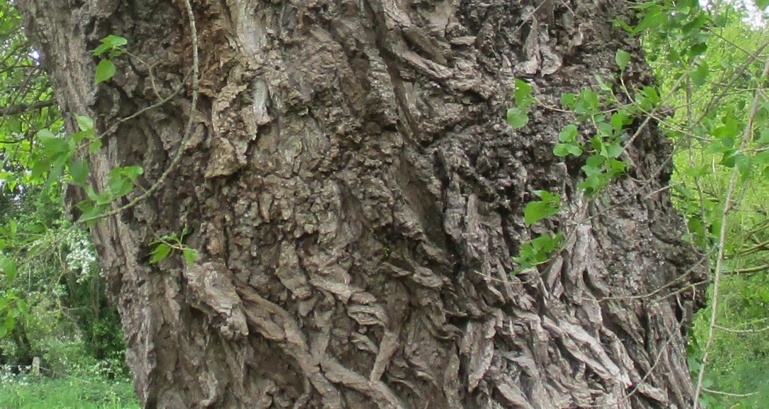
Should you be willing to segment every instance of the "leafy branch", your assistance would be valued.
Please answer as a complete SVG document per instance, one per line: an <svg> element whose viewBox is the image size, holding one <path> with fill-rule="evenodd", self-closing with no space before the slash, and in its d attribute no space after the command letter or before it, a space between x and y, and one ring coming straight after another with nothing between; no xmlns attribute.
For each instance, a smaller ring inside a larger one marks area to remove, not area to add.
<svg viewBox="0 0 769 409"><path fill-rule="evenodd" d="M180 252L188 265L194 262L198 254L196 250L183 243L184 236L188 234L187 226L185 226L181 234L174 233L160 237L150 243L151 246L155 246L151 253L150 263L157 263L165 259L174 251Z"/></svg>

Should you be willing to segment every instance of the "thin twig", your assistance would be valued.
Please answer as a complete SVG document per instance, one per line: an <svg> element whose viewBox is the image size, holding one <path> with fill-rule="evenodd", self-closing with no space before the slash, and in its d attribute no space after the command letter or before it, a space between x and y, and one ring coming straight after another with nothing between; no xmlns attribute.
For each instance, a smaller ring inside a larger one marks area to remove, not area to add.
<svg viewBox="0 0 769 409"><path fill-rule="evenodd" d="M710 394L740 398L745 398L757 395L760 392L754 392L743 394L732 393L721 391L712 390L707 388L702 387L702 391Z"/></svg>
<svg viewBox="0 0 769 409"><path fill-rule="evenodd" d="M758 329L745 329L743 330L730 328L719 325L715 325L715 328L728 333L745 334L756 334L765 332L769 331L769 327L765 327Z"/></svg>

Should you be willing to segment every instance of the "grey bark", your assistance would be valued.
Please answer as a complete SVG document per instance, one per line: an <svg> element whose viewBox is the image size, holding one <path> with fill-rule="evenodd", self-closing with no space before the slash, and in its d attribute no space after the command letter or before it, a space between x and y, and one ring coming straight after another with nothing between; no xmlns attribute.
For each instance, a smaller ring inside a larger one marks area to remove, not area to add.
<svg viewBox="0 0 769 409"><path fill-rule="evenodd" d="M504 124L515 78L528 78L540 100L555 106L561 93L592 85L596 73L608 82L617 73L613 53L621 47L636 56L624 77L631 88L651 82L637 43L609 22L625 13L622 3L578 0L546 3L493 0L441 1L193 1L201 52L200 102L190 107L192 52L189 28L183 1L25 0L18 2L31 35L40 48L65 113L91 115L105 134L103 151L90 155L93 184L102 189L112 166L142 164L145 188L154 183L180 147L191 109L195 123L180 164L159 191L133 208L96 224L93 231L113 297L121 314L128 347L127 357L141 402L146 408L316 408L676 408L692 407L692 387L685 360L685 327L699 258L680 240L681 226L667 195L669 143L651 126L627 150L633 165L628 175L613 183L603 201L590 202L578 192L579 163L563 163L550 152L569 116L537 107L528 126L516 131ZM544 227L526 228L521 214L534 189L559 191L568 207L560 219L545 226L575 233L550 265L511 277L513 254ZM127 37L130 54L117 59L115 79L95 87L93 50L108 33ZM194 265L185 266L178 254L155 265L148 262L151 240L184 229L192 230L185 243L201 252ZM119 120L168 96L170 101L123 122Z"/></svg>

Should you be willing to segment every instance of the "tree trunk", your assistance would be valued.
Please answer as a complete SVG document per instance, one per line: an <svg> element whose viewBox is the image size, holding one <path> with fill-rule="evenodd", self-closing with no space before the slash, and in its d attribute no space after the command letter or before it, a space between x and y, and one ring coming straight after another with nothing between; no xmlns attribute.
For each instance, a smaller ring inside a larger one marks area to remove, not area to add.
<svg viewBox="0 0 769 409"><path fill-rule="evenodd" d="M624 76L630 88L651 82L637 42L610 22L628 11L611 1L522 2L504 0L428 1L309 1L193 0L200 57L199 102L191 108L194 42L184 0L21 0L19 5L30 33L39 46L72 130L76 129L72 114L90 115L104 134L104 149L88 157L96 190L104 188L111 167L139 164L144 167L143 188L150 188L183 147L182 159L159 190L132 208L96 224L93 232L125 330L130 364L141 403L148 408L574 408L579 407L692 408L692 386L685 359L687 309L698 256L680 240L681 227L667 192L670 146L654 127L646 128L628 149L633 166L600 200L589 202L578 190L579 164L566 164L550 152L569 115L537 107L528 126L514 131L504 121L516 77L529 79L539 100L557 106L560 95L617 75L614 53L620 47L636 56ZM512 257L538 230L525 227L522 210L535 189L559 191L568 207L551 227L564 231L569 238L550 266L512 276ZM95 59L89 52L109 33L127 37L129 53L116 59L117 74L110 82L94 85ZM154 265L149 262L150 243L159 237L180 232L188 228L185 244L200 251L197 261L186 267L179 253ZM185 140L185 125L192 111L194 127Z"/></svg>

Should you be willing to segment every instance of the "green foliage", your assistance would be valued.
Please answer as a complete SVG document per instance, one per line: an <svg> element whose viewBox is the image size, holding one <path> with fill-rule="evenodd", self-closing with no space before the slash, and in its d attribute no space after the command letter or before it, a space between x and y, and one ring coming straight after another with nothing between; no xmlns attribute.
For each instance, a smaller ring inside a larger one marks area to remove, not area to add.
<svg viewBox="0 0 769 409"><path fill-rule="evenodd" d="M180 235L174 233L160 237L149 244L155 246L151 253L150 263L157 263L167 258L172 251L177 251L181 253L185 262L189 265L193 263L197 256L197 251L183 243L184 236L188 233L186 225Z"/></svg>
<svg viewBox="0 0 769 409"><path fill-rule="evenodd" d="M536 195L542 199L540 200L532 201L527 204L524 210L524 216L526 225L529 226L541 220L554 215L559 212L560 200L560 196L551 192L542 190L538 190L533 192Z"/></svg>
<svg viewBox="0 0 769 409"><path fill-rule="evenodd" d="M507 110L507 122L514 128L523 128L529 122L528 113L529 107L535 103L534 99L531 94L532 89L530 85L521 79L516 79L514 95L516 106Z"/></svg>
<svg viewBox="0 0 769 409"><path fill-rule="evenodd" d="M577 114L576 121L564 127L558 137L559 141L553 148L554 155L558 157L574 156L579 157L589 153L581 169L586 177L577 186L591 196L598 194L610 181L624 174L626 166L619 158L624 150L623 144L625 137L624 128L633 122L632 116L645 108L639 101L636 105L627 105L614 109L610 116L604 105L616 104L617 100L608 85L598 78L600 90L582 89L579 94L567 93L562 96L561 101L563 105ZM578 126L582 123L588 123L593 130L592 136L586 140L581 140ZM623 68L629 61L629 57L617 52L617 63Z"/></svg>
<svg viewBox="0 0 769 409"><path fill-rule="evenodd" d="M615 62L623 72L626 68L631 59L631 54L619 48L616 52L615 57Z"/></svg>
<svg viewBox="0 0 769 409"><path fill-rule="evenodd" d="M702 387L699 403L704 407L763 407L769 398L769 384L763 375L769 367L769 335L767 331L769 294L769 266L766 262L769 207L765 198L769 193L769 154L766 149L769 141L769 113L766 92L766 54L761 52L769 43L769 33L748 23L746 12L729 3L721 3L716 10L704 11L696 1L656 3L657 25L651 24L642 32L647 55L660 81L660 93L668 95L676 109L673 115L659 124L676 142L673 196L686 221L687 231L685 237L710 255L713 275L707 308L696 314L689 351L689 365L697 384ZM658 100L660 96L647 92L640 96L643 102Z"/></svg>
<svg viewBox="0 0 769 409"><path fill-rule="evenodd" d="M95 73L95 80L97 84L106 81L110 79L114 76L116 72L116 68L113 62L109 59L102 59L97 65Z"/></svg>
<svg viewBox="0 0 769 409"><path fill-rule="evenodd" d="M86 116L74 116L79 129L70 135L65 132L62 119L52 99L50 85L39 68L38 53L29 46L11 3L3 3L0 7L0 37L4 39L0 64L0 144L0 364L28 364L33 356L42 357L50 375L63 376L80 375L124 378L127 371L123 356L124 350L119 319L114 308L107 302L104 285L93 247L87 235L64 217L61 198L65 185L72 184L88 189L90 185L90 171L85 156L101 149L101 138L94 129L94 122ZM113 169L103 195L90 216L99 216L116 199L123 197L135 186L142 172L136 165ZM110 35L94 53L104 61L116 58L125 52L126 39ZM102 67L96 75L98 81L107 79ZM46 407L28 402L25 407ZM0 398L0 406L6 407L7 402ZM12 396L0 390L0 397ZM68 403L49 406L67 407ZM73 402L70 407L83 407Z"/></svg>
<svg viewBox="0 0 769 409"><path fill-rule="evenodd" d="M625 163L619 159L623 152L626 135L625 128L633 122L633 116L653 109L661 101L655 88L648 87L638 91L635 103L621 105L613 92L613 88L600 78L596 76L597 89L584 88L578 93L565 93L560 97L563 107L574 113L574 122L564 126L552 151L555 156L560 158L575 157L582 161L581 169L584 176L577 186L589 198L595 197L613 180L623 175L626 169ZM522 243L518 256L513 258L518 266L518 271L544 263L559 246L562 238L562 232L551 232ZM557 214L561 206L560 196L546 190L533 191L541 200L530 201L524 208L524 223L528 226ZM531 87L522 80L516 80L515 97L516 106L507 111L508 122L514 129L528 125L528 112L536 103ZM623 50L617 50L615 61L623 72L631 59L631 55ZM585 138L582 134L591 135Z"/></svg>
<svg viewBox="0 0 769 409"><path fill-rule="evenodd" d="M104 285L93 247L86 233L73 227L62 219L60 196L43 189L28 191L19 203L18 213L10 213L5 229L16 234L5 234L5 254L16 254L23 249L27 254L16 266L24 273L22 282L0 281L0 323L5 322L0 339L0 350L4 350L4 358L14 362L27 362L31 355L43 357L45 364L58 374L69 374L78 371L77 364L90 360L113 361L112 367L121 378L127 371L122 354L124 350L119 319L114 308L107 302Z"/></svg>
<svg viewBox="0 0 769 409"><path fill-rule="evenodd" d="M564 157L570 155L577 157L581 156L583 152L582 147L582 143L579 142L578 137L579 135L577 126L573 124L566 125L559 134L559 143L557 143L553 149L554 154L559 157Z"/></svg>
<svg viewBox="0 0 769 409"><path fill-rule="evenodd" d="M0 267L5 275L5 281L8 283L13 283L15 279L16 271L16 263L10 258L0 254ZM15 223L12 224L15 226Z"/></svg>
<svg viewBox="0 0 769 409"><path fill-rule="evenodd" d="M549 258L551 253L560 246L563 238L562 232L539 235L530 241L523 243L518 256L512 258L519 266L516 271L519 272L546 262Z"/></svg>
<svg viewBox="0 0 769 409"><path fill-rule="evenodd" d="M17 320L25 315L27 311L27 308L25 300L19 296L17 291L11 290L5 290L2 298L0 298L0 317L3 317L2 324L0 327L0 338L9 334L14 330Z"/></svg>
<svg viewBox="0 0 769 409"><path fill-rule="evenodd" d="M95 81L97 84L111 79L116 73L116 68L112 60L113 59L118 57L126 51L124 47L127 43L126 39L122 37L114 35L109 35L101 40L101 44L91 52L95 56L100 56L104 57L97 65L95 72Z"/></svg>
<svg viewBox="0 0 769 409"><path fill-rule="evenodd" d="M5 409L131 409L140 407L134 394L132 384L126 380L114 381L98 377L47 379L36 380L28 376L13 376L0 372L0 408Z"/></svg>
<svg viewBox="0 0 769 409"><path fill-rule="evenodd" d="M128 43L127 39L119 36L113 35L108 35L101 40L101 44L95 49L91 52L95 56L101 56L107 54L111 58L115 58L121 55L125 52L124 46Z"/></svg>

